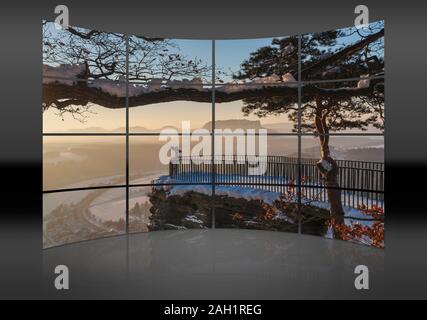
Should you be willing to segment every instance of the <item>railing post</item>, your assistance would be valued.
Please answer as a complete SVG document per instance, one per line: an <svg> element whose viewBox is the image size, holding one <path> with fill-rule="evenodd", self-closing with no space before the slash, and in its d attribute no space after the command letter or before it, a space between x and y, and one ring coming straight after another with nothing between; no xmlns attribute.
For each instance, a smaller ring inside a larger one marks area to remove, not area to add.
<svg viewBox="0 0 427 320"><path fill-rule="evenodd" d="M172 179L173 177L174 174L173 173L173 164L171 160L169 163L169 175Z"/></svg>

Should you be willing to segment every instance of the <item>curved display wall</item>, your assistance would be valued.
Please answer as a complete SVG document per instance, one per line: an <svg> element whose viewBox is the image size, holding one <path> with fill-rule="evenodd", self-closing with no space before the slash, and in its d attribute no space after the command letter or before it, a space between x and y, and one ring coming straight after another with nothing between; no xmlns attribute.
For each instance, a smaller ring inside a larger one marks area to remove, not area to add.
<svg viewBox="0 0 427 320"><path fill-rule="evenodd" d="M77 28L57 29L54 23L43 21L43 244L45 248L74 242L127 233L196 228L243 228L301 233L349 241L384 248L384 23L379 21L362 28L351 27L323 32L274 38L227 40L195 40L150 38Z"/></svg>

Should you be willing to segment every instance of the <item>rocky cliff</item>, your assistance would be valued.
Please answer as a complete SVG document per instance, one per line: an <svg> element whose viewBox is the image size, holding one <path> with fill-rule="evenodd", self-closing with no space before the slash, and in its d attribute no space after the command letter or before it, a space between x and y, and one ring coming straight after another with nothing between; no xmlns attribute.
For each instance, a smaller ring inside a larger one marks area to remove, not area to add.
<svg viewBox="0 0 427 320"><path fill-rule="evenodd" d="M223 195L216 195L215 200L209 195L193 191L189 191L183 194L171 194L170 189L154 188L149 198L152 205L149 229L154 230L174 229L207 228L211 227L212 215L212 207L215 211L215 224L217 228L237 228L256 229L276 231L298 232L298 217L302 222L302 231L306 234L325 235L327 228L326 222L329 214L327 210L307 205L298 211L296 203L277 201L272 204L268 204L261 200L251 200Z"/></svg>

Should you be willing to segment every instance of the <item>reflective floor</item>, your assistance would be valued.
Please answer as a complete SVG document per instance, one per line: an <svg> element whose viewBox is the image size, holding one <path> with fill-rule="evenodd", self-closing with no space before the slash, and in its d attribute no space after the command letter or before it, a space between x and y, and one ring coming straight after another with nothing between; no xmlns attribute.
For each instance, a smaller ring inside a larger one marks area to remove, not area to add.
<svg viewBox="0 0 427 320"><path fill-rule="evenodd" d="M154 299L234 299L367 298L381 295L383 284L384 250L337 240L324 239L319 237L280 232L226 229L211 229L205 230L163 231L134 234L82 242L44 250L43 257L43 270L47 292L52 293L52 298L117 298ZM61 264L68 266L70 273L70 290L59 293L53 286L55 266ZM356 290L354 286L354 268L361 264L369 267L370 290Z"/></svg>

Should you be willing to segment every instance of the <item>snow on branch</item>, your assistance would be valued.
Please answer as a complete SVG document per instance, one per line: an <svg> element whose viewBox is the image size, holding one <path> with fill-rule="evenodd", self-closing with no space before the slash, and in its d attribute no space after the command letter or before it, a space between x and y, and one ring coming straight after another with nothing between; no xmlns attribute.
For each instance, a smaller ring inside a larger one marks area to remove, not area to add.
<svg viewBox="0 0 427 320"><path fill-rule="evenodd" d="M238 80L231 83L226 84L217 87L217 91L228 93L251 90L261 89L265 86L271 86L275 85L276 86L291 87L295 88L299 86L297 82L291 73L286 73L285 75L279 76L275 74L269 76L263 77L259 77L255 78L251 81L247 82L243 80Z"/></svg>
<svg viewBox="0 0 427 320"><path fill-rule="evenodd" d="M43 83L43 100L47 107L52 104L58 106L65 107L69 105L74 105L76 101L80 101L80 105L91 103L113 109L125 107L125 83L102 83L97 82L93 83L79 82L72 85L65 83ZM206 88L201 90L193 87L180 87L176 88L166 87L155 88L151 87L144 87L140 88L130 86L129 91L129 107L134 107L165 102L182 101L204 102L208 103L212 101L212 89ZM272 96L286 98L293 98L297 97L298 92L296 87L282 86L270 86L266 84L261 86L254 87L248 86L239 87L237 91L223 90L217 90L215 94L217 103L231 102L251 98L271 98ZM303 91L303 97L326 96L334 98L343 98L355 96L369 96L373 94L375 82L372 79L370 87L331 89L325 89L314 86L306 86Z"/></svg>
<svg viewBox="0 0 427 320"><path fill-rule="evenodd" d="M85 74L87 70L87 66L84 64L61 64L56 67L44 64L43 67L43 84L48 84L57 82L68 85L74 85L75 81L70 79L75 79L80 77Z"/></svg>

